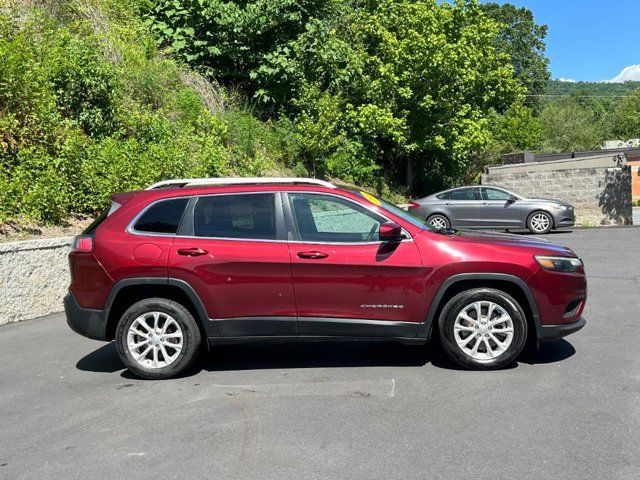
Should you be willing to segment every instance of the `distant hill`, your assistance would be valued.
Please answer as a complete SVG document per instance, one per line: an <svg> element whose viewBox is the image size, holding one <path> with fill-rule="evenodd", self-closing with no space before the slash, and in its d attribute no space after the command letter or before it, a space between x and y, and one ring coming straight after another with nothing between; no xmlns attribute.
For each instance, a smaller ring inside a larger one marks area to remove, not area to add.
<svg viewBox="0 0 640 480"><path fill-rule="evenodd" d="M584 82L567 82L556 80L552 80L548 82L547 90L547 94L551 96L573 95L616 96L623 96L629 94L640 87L640 81L630 81L623 83Z"/></svg>

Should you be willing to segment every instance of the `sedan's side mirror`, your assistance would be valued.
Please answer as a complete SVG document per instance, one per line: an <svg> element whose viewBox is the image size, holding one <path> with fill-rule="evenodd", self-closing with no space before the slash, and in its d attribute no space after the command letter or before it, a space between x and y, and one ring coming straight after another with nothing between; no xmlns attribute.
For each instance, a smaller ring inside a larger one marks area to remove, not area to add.
<svg viewBox="0 0 640 480"><path fill-rule="evenodd" d="M518 199L514 196L510 195L507 199L507 202L512 203L516 201Z"/></svg>
<svg viewBox="0 0 640 480"><path fill-rule="evenodd" d="M379 230L379 237L380 241L385 242L400 242L404 237L401 226L393 222L386 222L381 224Z"/></svg>

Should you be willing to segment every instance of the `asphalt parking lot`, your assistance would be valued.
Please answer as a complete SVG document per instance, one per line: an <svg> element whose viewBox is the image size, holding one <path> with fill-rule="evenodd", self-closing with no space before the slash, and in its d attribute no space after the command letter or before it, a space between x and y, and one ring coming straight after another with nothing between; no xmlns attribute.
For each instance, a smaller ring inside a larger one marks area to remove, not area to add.
<svg viewBox="0 0 640 480"><path fill-rule="evenodd" d="M153 382L135 379L122 367L113 345L89 340L70 332L61 313L0 328L0 478L70 478L357 479L441 479L474 478L640 479L640 227L577 230L552 234L545 238L572 247L585 261L589 280L588 323L584 330L524 357L516 367L497 372L468 372L455 369L436 348L380 344L261 345L220 347L203 358L189 376L174 380Z"/></svg>

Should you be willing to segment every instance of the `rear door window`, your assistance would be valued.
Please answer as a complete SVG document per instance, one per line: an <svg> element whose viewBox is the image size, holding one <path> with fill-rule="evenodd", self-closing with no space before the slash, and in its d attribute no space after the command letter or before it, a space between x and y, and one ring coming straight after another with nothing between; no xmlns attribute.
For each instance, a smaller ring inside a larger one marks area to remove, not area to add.
<svg viewBox="0 0 640 480"><path fill-rule="evenodd" d="M205 196L199 198L195 206L193 217L193 227L194 235L199 237L268 240L277 240L275 197L274 193L257 193L255 194L221 195Z"/></svg>
<svg viewBox="0 0 640 480"><path fill-rule="evenodd" d="M170 199L159 201L148 208L137 221L134 226L134 230L138 232L166 234L175 234L178 230L182 218L189 199L187 198L179 198L175 199Z"/></svg>
<svg viewBox="0 0 640 480"><path fill-rule="evenodd" d="M451 192L449 198L451 200L476 200L476 192L475 194L476 188L464 188L462 189L458 189Z"/></svg>

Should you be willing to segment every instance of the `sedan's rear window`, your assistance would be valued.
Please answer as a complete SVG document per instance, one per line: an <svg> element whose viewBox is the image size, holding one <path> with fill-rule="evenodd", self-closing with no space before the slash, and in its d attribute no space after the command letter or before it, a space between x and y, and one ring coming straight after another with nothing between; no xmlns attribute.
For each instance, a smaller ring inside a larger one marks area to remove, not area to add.
<svg viewBox="0 0 640 480"><path fill-rule="evenodd" d="M164 200L154 204L143 213L134 226L134 230L140 232L144 232L168 234L176 234L185 209L188 202L188 198L179 198Z"/></svg>

